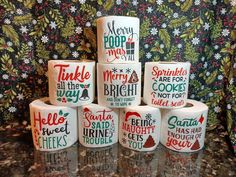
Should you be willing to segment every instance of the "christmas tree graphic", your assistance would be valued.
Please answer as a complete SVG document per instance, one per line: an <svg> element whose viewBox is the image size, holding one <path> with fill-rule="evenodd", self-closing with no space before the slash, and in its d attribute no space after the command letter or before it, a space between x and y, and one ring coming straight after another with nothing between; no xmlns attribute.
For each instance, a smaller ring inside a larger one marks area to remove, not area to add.
<svg viewBox="0 0 236 177"><path fill-rule="evenodd" d="M136 71L133 71L131 75L129 81L128 79L128 83L135 83L139 81Z"/></svg>
<svg viewBox="0 0 236 177"><path fill-rule="evenodd" d="M191 150L197 150L201 147L200 146L198 139L196 139L195 143L192 145Z"/></svg>
<svg viewBox="0 0 236 177"><path fill-rule="evenodd" d="M145 148L149 148L155 146L156 143L155 142L152 136L150 134L146 141L143 147Z"/></svg>

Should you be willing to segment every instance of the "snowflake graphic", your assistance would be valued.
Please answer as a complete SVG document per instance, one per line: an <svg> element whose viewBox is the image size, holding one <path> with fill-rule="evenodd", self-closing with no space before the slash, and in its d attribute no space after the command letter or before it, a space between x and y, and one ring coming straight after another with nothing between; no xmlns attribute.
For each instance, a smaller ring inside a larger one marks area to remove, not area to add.
<svg viewBox="0 0 236 177"><path fill-rule="evenodd" d="M150 113L146 114L145 118L148 120L153 120L151 119L152 117L152 116Z"/></svg>
<svg viewBox="0 0 236 177"><path fill-rule="evenodd" d="M129 69L128 67L126 70L126 74L127 72L129 74L131 71L130 67Z"/></svg>
<svg viewBox="0 0 236 177"><path fill-rule="evenodd" d="M124 72L123 71L123 69L120 69L120 73Z"/></svg>
<svg viewBox="0 0 236 177"><path fill-rule="evenodd" d="M112 68L112 72L115 73L117 72L117 68Z"/></svg>

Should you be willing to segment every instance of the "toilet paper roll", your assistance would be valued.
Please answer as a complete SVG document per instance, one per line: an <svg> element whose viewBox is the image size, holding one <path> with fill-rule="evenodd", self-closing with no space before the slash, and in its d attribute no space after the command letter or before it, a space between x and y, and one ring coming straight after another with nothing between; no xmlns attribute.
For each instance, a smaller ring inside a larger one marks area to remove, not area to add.
<svg viewBox="0 0 236 177"><path fill-rule="evenodd" d="M134 63L138 62L139 58L139 19L135 17L119 16L105 16L107 17L102 17L97 20L97 27L98 59L99 63Z"/></svg>
<svg viewBox="0 0 236 177"><path fill-rule="evenodd" d="M120 110L120 112L119 143L123 146L127 148L139 151L150 151L155 149L159 143L160 138L161 118L161 114L159 109L157 108L152 107L148 106L136 106L134 107L128 107Z"/></svg>
<svg viewBox="0 0 236 177"><path fill-rule="evenodd" d="M145 62L144 91L143 95L144 99L144 102L149 105L154 107L165 108L178 108L183 107L186 103L188 92L188 88L190 68L190 62Z"/></svg>
<svg viewBox="0 0 236 177"><path fill-rule="evenodd" d="M187 100L187 104L184 108L174 109L169 110L165 109L162 110L162 115L161 138L161 143L168 148L180 152L192 152L197 151L203 148L204 144L205 135L208 111L208 107L204 104L200 102L192 100Z"/></svg>
<svg viewBox="0 0 236 177"><path fill-rule="evenodd" d="M83 60L79 61L71 60L50 60L48 63L48 68L49 90L49 94L50 102L54 105L74 107L91 103L94 99L95 87L95 61Z"/></svg>
<svg viewBox="0 0 236 177"><path fill-rule="evenodd" d="M119 110L117 109L112 109L95 104L89 104L91 105L82 106L78 108L79 118L79 140L82 145L88 147L103 147L111 145L118 142L118 122Z"/></svg>
<svg viewBox="0 0 236 177"><path fill-rule="evenodd" d="M98 95L98 103L103 106L121 108L121 107L134 106L139 105L141 101L141 63L123 64L102 64L98 63L97 67Z"/></svg>
<svg viewBox="0 0 236 177"><path fill-rule="evenodd" d="M74 144L77 140L77 112L76 108L74 108L59 106L50 105L49 98L45 97L34 101L30 105L30 113L32 133L34 145L37 150L44 151L52 151L66 148Z"/></svg>

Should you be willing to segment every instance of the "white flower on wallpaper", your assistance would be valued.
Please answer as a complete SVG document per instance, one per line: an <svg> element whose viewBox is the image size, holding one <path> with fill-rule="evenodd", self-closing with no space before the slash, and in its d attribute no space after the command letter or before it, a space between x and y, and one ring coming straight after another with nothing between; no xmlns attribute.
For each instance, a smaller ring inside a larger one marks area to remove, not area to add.
<svg viewBox="0 0 236 177"><path fill-rule="evenodd" d="M133 0L132 3L135 7L136 6L138 5L138 1L137 0Z"/></svg>
<svg viewBox="0 0 236 177"><path fill-rule="evenodd" d="M51 28L52 29L56 29L57 27L57 25L55 21L51 21L49 25Z"/></svg>
<svg viewBox="0 0 236 177"><path fill-rule="evenodd" d="M44 35L41 37L41 41L44 43L47 43L49 39L48 40L48 36Z"/></svg>
<svg viewBox="0 0 236 177"><path fill-rule="evenodd" d="M232 6L236 6L236 0L230 0L231 7Z"/></svg>
<svg viewBox="0 0 236 177"><path fill-rule="evenodd" d="M203 25L204 29L204 30L208 31L210 27L209 23L204 23L204 27Z"/></svg>
<svg viewBox="0 0 236 177"><path fill-rule="evenodd" d="M180 35L180 31L178 27L176 30L175 28L173 32L174 36L179 36Z"/></svg>
<svg viewBox="0 0 236 177"><path fill-rule="evenodd" d="M81 34L83 30L79 25L78 27L76 27L75 31L77 34Z"/></svg>
<svg viewBox="0 0 236 177"><path fill-rule="evenodd" d="M153 9L152 7L148 7L147 10L148 13L152 13Z"/></svg>
<svg viewBox="0 0 236 177"><path fill-rule="evenodd" d="M156 29L158 28L153 27L152 29L151 27L150 33L153 35L157 35L158 30Z"/></svg>
<svg viewBox="0 0 236 177"><path fill-rule="evenodd" d="M75 6L71 6L70 9L71 12L74 13L76 12L77 8Z"/></svg>
<svg viewBox="0 0 236 177"><path fill-rule="evenodd" d="M28 30L27 26L21 26L20 29L21 32L24 33L28 33L29 29Z"/></svg>
<svg viewBox="0 0 236 177"><path fill-rule="evenodd" d="M163 1L164 0L156 0L156 2L158 5L162 5Z"/></svg>
<svg viewBox="0 0 236 177"><path fill-rule="evenodd" d="M17 97L18 99L19 100L23 100L24 98L24 97L23 93L18 93Z"/></svg>
<svg viewBox="0 0 236 177"><path fill-rule="evenodd" d="M83 4L87 1L85 0L79 0L80 3Z"/></svg>
<svg viewBox="0 0 236 177"><path fill-rule="evenodd" d="M60 4L61 2L61 0L54 0L55 4Z"/></svg>
<svg viewBox="0 0 236 177"><path fill-rule="evenodd" d="M198 37L194 37L192 40L192 44L195 45L199 44L200 41Z"/></svg>
<svg viewBox="0 0 236 177"><path fill-rule="evenodd" d="M229 31L228 29L223 29L222 32L223 37L224 36L228 36L230 32Z"/></svg>
<svg viewBox="0 0 236 177"><path fill-rule="evenodd" d="M8 111L12 113L15 112L16 112L17 109L15 108L17 107L11 106L8 108Z"/></svg>

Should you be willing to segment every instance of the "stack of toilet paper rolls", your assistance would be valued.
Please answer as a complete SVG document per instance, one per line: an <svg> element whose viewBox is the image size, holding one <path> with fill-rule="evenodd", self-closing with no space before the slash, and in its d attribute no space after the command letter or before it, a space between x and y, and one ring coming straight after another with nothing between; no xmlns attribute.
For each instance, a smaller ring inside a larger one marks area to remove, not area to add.
<svg viewBox="0 0 236 177"><path fill-rule="evenodd" d="M141 102L141 64L139 61L139 19L135 17L113 16L98 18L97 23L98 51L97 79L98 95L98 103L100 105L112 108L120 108L119 121L119 141L121 145L127 148L140 151L147 151L154 150L159 143L160 135L160 111L158 108L154 108L147 106L139 106Z"/></svg>
<svg viewBox="0 0 236 177"><path fill-rule="evenodd" d="M147 62L145 65L143 102L141 105L141 64L139 61L139 19L134 17L114 16L101 17L97 21L98 53L97 76L97 96L98 104L93 103L95 96L95 62L87 60L78 61L74 60L49 60L48 66L49 98L44 98L33 101L30 105L30 111L32 131L34 143L37 150L46 151L51 151L66 148L75 143L78 139L81 144L86 147L102 147L109 146L118 142L124 147L134 150L141 151L150 151L155 149L160 142L165 146L170 149L181 152L191 152L199 150L203 147L204 141L208 107L202 103L192 100L187 100L190 68L190 63L186 62Z"/></svg>
<svg viewBox="0 0 236 177"><path fill-rule="evenodd" d="M119 130L119 141L122 145L131 149L142 150L144 140L142 136L147 134L149 132L141 132L142 126L134 124L134 120L141 118L137 108L141 101L141 64L139 61L139 19L134 17L115 16L101 17L97 21L98 51L97 79L98 95L98 103L104 106L113 108L121 108L119 118L120 123ZM124 110L128 107L136 108L133 110ZM137 133L137 127L141 130ZM139 115L139 117L135 117L135 115ZM130 130L134 128L134 131ZM151 147L155 147L156 144ZM129 116L129 119L126 117Z"/></svg>
<svg viewBox="0 0 236 177"><path fill-rule="evenodd" d="M49 97L50 98L44 98L33 101L30 105L31 119L33 138L36 149L43 151L52 151L66 148L74 144L79 139L81 144L87 147L102 147L111 145L118 142L118 123L119 109L111 109L107 107L96 104L92 104L95 96L95 62L87 60L78 61L72 60L50 60L48 63Z"/></svg>
<svg viewBox="0 0 236 177"><path fill-rule="evenodd" d="M33 137L34 145L37 150L46 151L51 151L63 149L68 147L74 144L78 139L78 110L78 106L90 104L94 101L95 93L95 62L87 60L80 61L70 60L50 60L48 63L48 73L49 93L49 97L42 98L34 101L30 104L30 110L32 133Z"/></svg>
<svg viewBox="0 0 236 177"><path fill-rule="evenodd" d="M172 150L180 152L192 152L200 150L204 145L204 141L206 128L208 108L205 104L192 100L187 99L188 91L189 78L190 68L190 62L148 62L145 64L144 89L144 94L143 98L145 103L151 106L161 108L162 117L161 130L161 137L160 142L166 147Z"/></svg>
<svg viewBox="0 0 236 177"><path fill-rule="evenodd" d="M123 108L129 106L136 106L140 104L141 100L141 64L139 61L139 19L135 17L113 16L108 16L97 19L97 24L98 59L97 72L98 100L99 105L118 108Z"/></svg>

